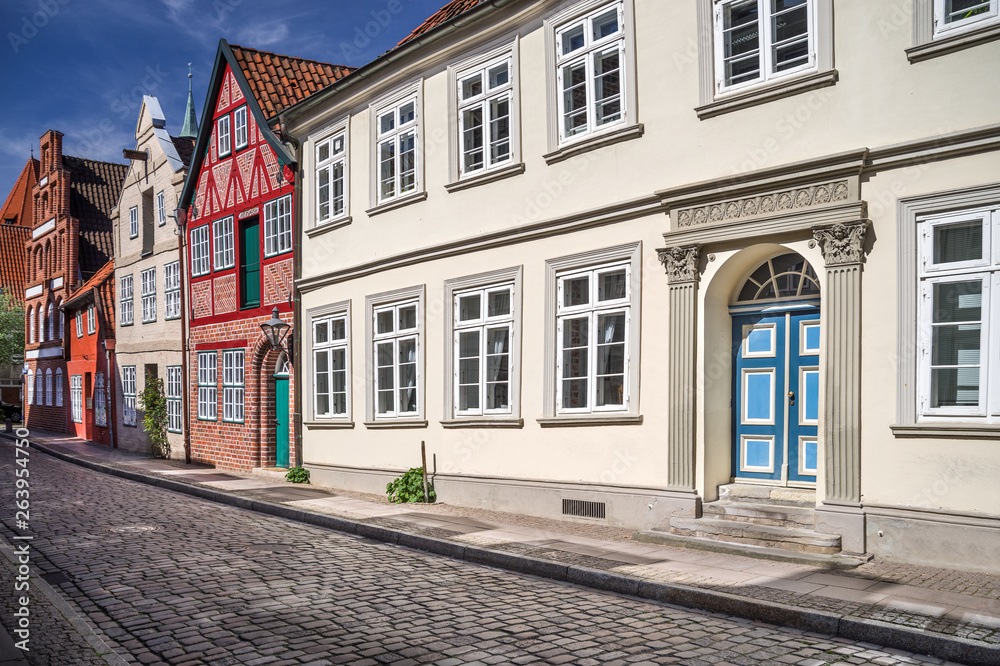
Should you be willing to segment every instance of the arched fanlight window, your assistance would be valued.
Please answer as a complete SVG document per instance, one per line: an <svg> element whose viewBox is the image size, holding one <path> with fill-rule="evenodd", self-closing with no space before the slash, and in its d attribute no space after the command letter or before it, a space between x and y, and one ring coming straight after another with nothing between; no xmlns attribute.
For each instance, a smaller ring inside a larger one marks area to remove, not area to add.
<svg viewBox="0 0 1000 666"><path fill-rule="evenodd" d="M788 253L771 258L764 262L747 278L737 298L738 302L756 301L819 296L818 276L808 262L797 253Z"/></svg>
<svg viewBox="0 0 1000 666"><path fill-rule="evenodd" d="M290 374L290 365L286 353L282 351L277 358L275 365L275 374Z"/></svg>

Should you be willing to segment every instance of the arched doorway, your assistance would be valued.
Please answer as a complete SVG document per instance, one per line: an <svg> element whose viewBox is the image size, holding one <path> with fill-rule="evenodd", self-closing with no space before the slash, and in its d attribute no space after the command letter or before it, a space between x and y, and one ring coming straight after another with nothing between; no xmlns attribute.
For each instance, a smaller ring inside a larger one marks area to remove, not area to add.
<svg viewBox="0 0 1000 666"><path fill-rule="evenodd" d="M731 479L737 482L790 486L814 487L818 470L820 295L818 275L800 254L790 252L771 257L760 264L743 280L729 309L732 320L732 344Z"/></svg>

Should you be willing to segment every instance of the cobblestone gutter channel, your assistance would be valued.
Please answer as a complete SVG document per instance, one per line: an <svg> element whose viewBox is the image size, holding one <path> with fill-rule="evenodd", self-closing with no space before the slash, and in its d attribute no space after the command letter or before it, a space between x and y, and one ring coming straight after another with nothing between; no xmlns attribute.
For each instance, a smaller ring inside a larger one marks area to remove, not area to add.
<svg viewBox="0 0 1000 666"><path fill-rule="evenodd" d="M253 491L229 492L153 474L136 472L126 464L100 464L32 443L33 447L54 457L99 472L255 512L457 559L634 597L714 612L906 651L969 664L1000 664L1000 631L979 625L970 625L876 606L832 600L822 608L803 605L803 598L791 592L758 587L750 588L756 596L738 595L721 585L695 581L690 584L653 580L651 571L640 561L630 566L585 555L573 556L563 552L520 544L476 544L475 535L466 535L465 542L458 541L453 533L388 518L350 519L253 498ZM251 546L255 558L281 549L275 543Z"/></svg>

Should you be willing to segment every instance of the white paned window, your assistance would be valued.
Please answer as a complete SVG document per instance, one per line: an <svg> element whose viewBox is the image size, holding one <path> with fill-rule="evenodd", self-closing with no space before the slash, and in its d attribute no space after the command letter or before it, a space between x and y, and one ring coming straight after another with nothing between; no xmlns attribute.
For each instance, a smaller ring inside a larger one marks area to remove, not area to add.
<svg viewBox="0 0 1000 666"><path fill-rule="evenodd" d="M73 422L78 423L83 423L83 386L82 381L83 377L80 375L73 375L71 378L71 417Z"/></svg>
<svg viewBox="0 0 1000 666"><path fill-rule="evenodd" d="M918 411L923 417L955 416L1000 422L1000 328L997 324L997 315L1000 311L1000 208L985 208L918 219L919 262L918 271Z"/></svg>
<svg viewBox="0 0 1000 666"><path fill-rule="evenodd" d="M31 370L28 370L25 374L25 379L24 379L26 390L26 404L30 405L34 404L34 393L33 374Z"/></svg>
<svg viewBox="0 0 1000 666"><path fill-rule="evenodd" d="M77 337L79 338L83 336L83 311L77 310L75 317Z"/></svg>
<svg viewBox="0 0 1000 666"><path fill-rule="evenodd" d="M96 331L96 308L94 304L90 304L87 309L87 328L88 334L94 334Z"/></svg>
<svg viewBox="0 0 1000 666"><path fill-rule="evenodd" d="M208 224L195 228L191 232L191 270L193 276L198 276L210 273L209 230Z"/></svg>
<svg viewBox="0 0 1000 666"><path fill-rule="evenodd" d="M313 355L314 417L318 419L344 417L348 414L348 375L349 351L347 333L347 318L345 314L335 316L313 319Z"/></svg>
<svg viewBox="0 0 1000 666"><path fill-rule="evenodd" d="M265 256L272 256L292 250L292 224L291 195L287 195L264 204L264 224Z"/></svg>
<svg viewBox="0 0 1000 666"><path fill-rule="evenodd" d="M236 110L233 115L234 131L234 141L236 150L240 150L248 145L247 125L247 107L244 105Z"/></svg>
<svg viewBox="0 0 1000 666"><path fill-rule="evenodd" d="M991 23L998 20L998 0L934 0L934 36L943 36L979 27L986 23Z"/></svg>
<svg viewBox="0 0 1000 666"><path fill-rule="evenodd" d="M218 119L217 125L218 147L218 153L219 157L223 157L229 155L231 151L230 120L228 114Z"/></svg>
<svg viewBox="0 0 1000 666"><path fill-rule="evenodd" d="M29 329L29 333L28 337L30 343L35 343L37 339L36 337L37 317L35 308L29 308L30 313L28 329Z"/></svg>
<svg viewBox="0 0 1000 666"><path fill-rule="evenodd" d="M63 372L61 368L57 368L55 374L55 406L62 407L63 405Z"/></svg>
<svg viewBox="0 0 1000 666"><path fill-rule="evenodd" d="M40 369L39 369L35 377L35 392L37 403L39 405L44 405L44 375Z"/></svg>
<svg viewBox="0 0 1000 666"><path fill-rule="evenodd" d="M381 203L389 201L418 189L417 176L417 157L418 123L416 94L392 105L377 110L375 115L376 135L377 202Z"/></svg>
<svg viewBox="0 0 1000 666"><path fill-rule="evenodd" d="M716 84L717 92L723 92L777 79L816 67L815 30L815 0L718 0L714 5Z"/></svg>
<svg viewBox="0 0 1000 666"><path fill-rule="evenodd" d="M122 373L123 415L123 425L135 427L137 424L137 399L136 366L122 366Z"/></svg>
<svg viewBox="0 0 1000 666"><path fill-rule="evenodd" d="M214 260L213 266L215 270L231 268L235 266L234 233L233 217L231 216L213 222L213 238Z"/></svg>
<svg viewBox="0 0 1000 666"><path fill-rule="evenodd" d="M345 215L347 210L347 199L346 174L347 164L346 131L342 131L316 143L316 224L320 225Z"/></svg>
<svg viewBox="0 0 1000 666"><path fill-rule="evenodd" d="M557 286L557 370L556 405L558 413L581 413L628 410L629 331L631 315L631 268L628 263L560 274Z"/></svg>
<svg viewBox="0 0 1000 666"><path fill-rule="evenodd" d="M144 323L156 321L156 269L153 267L141 272L141 290L142 322Z"/></svg>
<svg viewBox="0 0 1000 666"><path fill-rule="evenodd" d="M223 354L223 420L233 422L244 422L244 350L225 350Z"/></svg>
<svg viewBox="0 0 1000 666"><path fill-rule="evenodd" d="M418 416L421 397L418 356L420 343L418 301L414 300L405 302L373 308L373 325L374 335L373 346L375 415L376 419Z"/></svg>
<svg viewBox="0 0 1000 666"><path fill-rule="evenodd" d="M512 157L511 130L512 94L511 55L507 55L483 65L459 73L457 83L460 157L460 170L462 175L471 174L510 162Z"/></svg>
<svg viewBox="0 0 1000 666"><path fill-rule="evenodd" d="M558 85L559 133L560 141L586 135L607 126L624 123L626 102L623 97L625 32L622 2L613 2L556 28L556 72Z"/></svg>
<svg viewBox="0 0 1000 666"><path fill-rule="evenodd" d="M138 216L138 206L132 206L129 210L129 230L130 238L137 238L139 233Z"/></svg>
<svg viewBox="0 0 1000 666"><path fill-rule="evenodd" d="M56 329L55 320L55 309L53 304L49 303L47 307L48 336L48 340L55 340Z"/></svg>
<svg viewBox="0 0 1000 666"><path fill-rule="evenodd" d="M45 372L45 405L49 406L53 406L53 378L51 369L47 369Z"/></svg>
<svg viewBox="0 0 1000 666"><path fill-rule="evenodd" d="M513 284L458 292L454 296L454 409L457 416L511 413L511 364L514 329L513 302Z"/></svg>
<svg viewBox="0 0 1000 666"><path fill-rule="evenodd" d="M164 226L166 222L165 197L163 190L156 193L156 205L158 226Z"/></svg>
<svg viewBox="0 0 1000 666"><path fill-rule="evenodd" d="M107 396L105 388L104 374L98 371L95 376L93 401L94 407L94 421L96 426L103 427L107 427Z"/></svg>
<svg viewBox="0 0 1000 666"><path fill-rule="evenodd" d="M165 390L167 405L167 432L182 433L182 401L183 391L182 366L167 366L167 378Z"/></svg>
<svg viewBox="0 0 1000 666"><path fill-rule="evenodd" d="M133 324L133 277L129 275L120 277L120 324L125 326Z"/></svg>
<svg viewBox="0 0 1000 666"><path fill-rule="evenodd" d="M198 354L198 419L203 420L217 420L217 352L204 352Z"/></svg>
<svg viewBox="0 0 1000 666"><path fill-rule="evenodd" d="M181 314L181 301L180 286L181 282L179 261L175 261L164 265L164 289L165 319L169 320L180 318Z"/></svg>

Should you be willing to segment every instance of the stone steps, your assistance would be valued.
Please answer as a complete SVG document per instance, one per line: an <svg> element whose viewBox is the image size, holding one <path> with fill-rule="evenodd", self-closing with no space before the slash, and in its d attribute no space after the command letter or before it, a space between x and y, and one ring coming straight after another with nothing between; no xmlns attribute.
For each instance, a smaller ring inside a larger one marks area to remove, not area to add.
<svg viewBox="0 0 1000 666"><path fill-rule="evenodd" d="M770 548L780 548L793 551L821 554L835 554L841 550L841 539L839 535L825 534L801 527L792 527L764 524L721 518L694 518L674 517L669 520L670 533L681 536L697 537Z"/></svg>
<svg viewBox="0 0 1000 666"><path fill-rule="evenodd" d="M707 518L746 523L753 523L761 525L794 527L812 529L815 524L815 512L813 508L794 505L779 505L740 501L721 500L714 502L703 504L703 516Z"/></svg>
<svg viewBox="0 0 1000 666"><path fill-rule="evenodd" d="M732 483L718 486L719 501L726 501L784 506L792 506L815 509L815 491L811 489Z"/></svg>

